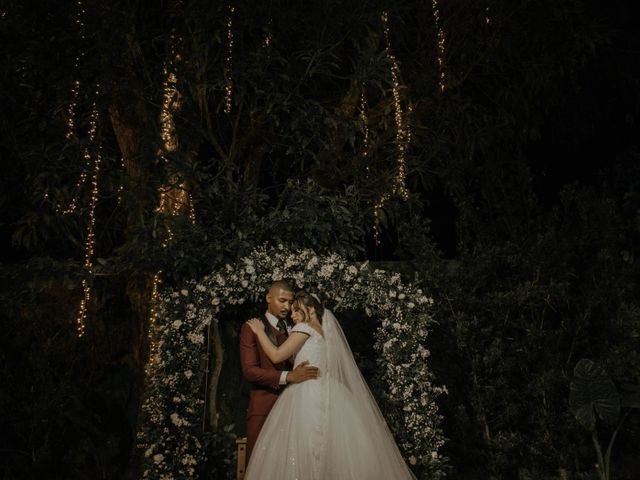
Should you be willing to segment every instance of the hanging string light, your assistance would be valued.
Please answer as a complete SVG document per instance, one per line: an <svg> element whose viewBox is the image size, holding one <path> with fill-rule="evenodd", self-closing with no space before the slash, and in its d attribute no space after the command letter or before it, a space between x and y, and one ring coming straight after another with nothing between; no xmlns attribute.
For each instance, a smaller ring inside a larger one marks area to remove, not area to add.
<svg viewBox="0 0 640 480"><path fill-rule="evenodd" d="M388 22L388 13L383 11L382 18L386 47L386 51L390 66L392 85L392 91L394 106L394 119L396 127L396 144L398 169L392 185L392 194L397 195L406 200L409 193L406 187L406 152L410 138L410 131L408 127L408 121L402 105L400 78L400 69L396 57L392 54ZM387 201L385 200L382 205Z"/></svg>
<svg viewBox="0 0 640 480"><path fill-rule="evenodd" d="M100 149L95 147L91 149L95 151L93 164L93 174L91 180L91 195L89 205L85 245L84 266L89 274L93 274L93 261L95 245L95 213L99 192L99 174L102 160L101 156ZM87 317L87 311L91 296L91 288L87 279L82 279L83 294L76 318L76 327L78 336L82 337L85 333ZM99 118L99 113L95 101L92 107L88 135L89 145L94 146L95 142ZM88 146L84 152L91 158Z"/></svg>
<svg viewBox="0 0 640 480"><path fill-rule="evenodd" d="M118 186L117 195L117 206L120 206L122 202L124 187L124 177L123 179ZM126 167L125 162L123 157L121 157L120 161L122 172L126 172Z"/></svg>
<svg viewBox="0 0 640 480"><path fill-rule="evenodd" d="M181 97L177 85L178 79L174 69L180 57L175 48L175 37L171 37L170 57L171 61L164 67L165 81L163 85L163 101L160 113L160 134L162 142L162 148L158 155L167 163L167 158L166 154L177 150L179 142L173 115L181 109ZM168 216L177 216L182 214L186 209L188 217L193 224L196 219L192 198L188 190L186 182L181 182L179 186L175 186L178 178L176 174L172 174L170 185L159 187L159 198L156 212ZM159 315L158 302L158 294L160 285L162 281L162 272L158 271L152 279L148 329L149 353L149 360L145 369L146 374L150 375L157 361L158 353L158 348L156 327ZM166 233L162 243L162 248L167 248L174 237L170 224L165 224Z"/></svg>
<svg viewBox="0 0 640 480"><path fill-rule="evenodd" d="M65 137L70 141L75 135L75 120L74 120L80 89L80 81L76 79L73 83L71 90L71 102L67 108L67 131ZM77 66L77 56L76 58L76 68Z"/></svg>
<svg viewBox="0 0 640 480"><path fill-rule="evenodd" d="M409 107L405 113L403 110L400 77L400 70L396 56L392 53L388 20L388 14L385 10L381 16L385 41L385 49L388 61L389 61L392 84L392 92L394 107L394 120L396 128L396 137L395 141L397 154L397 171L392 183L390 191L383 194L374 205L374 239L377 245L379 243L381 212L388 200L393 196L398 196L404 200L408 200L409 192L406 186L406 176L407 172L406 161L406 153L408 149L411 137L408 119Z"/></svg>
<svg viewBox="0 0 640 480"><path fill-rule="evenodd" d="M76 212L78 205L79 198L82 188L86 183L88 177L87 173L91 166L92 160L88 147L85 146L82 151L82 157L84 161L84 165L78 181L76 183L73 196L67 207L63 208L59 203L56 207L56 213L66 215Z"/></svg>
<svg viewBox="0 0 640 480"><path fill-rule="evenodd" d="M85 9L82 1L78 0L75 18L75 23L77 27L81 41L82 48L80 48L75 58L74 65L74 73L77 75L80 69L80 66L85 56L85 52L84 48L86 39L84 19ZM69 140L75 136L75 112L78 101L80 90L80 80L76 79L72 84L71 93L71 102L67 109L67 129L66 138Z"/></svg>
<svg viewBox="0 0 640 480"><path fill-rule="evenodd" d="M177 88L177 78L175 73L169 71L165 66L165 80L163 84L163 101L160 114L160 121L161 129L160 133L163 144L164 152L172 152L176 150L178 146L177 139L176 130L172 112L178 109L179 105L179 96Z"/></svg>
<svg viewBox="0 0 640 480"><path fill-rule="evenodd" d="M235 8L230 2L228 9L229 10L227 22L227 44L224 73L226 85L225 84L224 112L228 114L231 112L233 91L232 74L232 65L234 41L233 28L233 16Z"/></svg>
<svg viewBox="0 0 640 480"><path fill-rule="evenodd" d="M370 174L370 167L368 162L369 148L369 127L367 114L368 106L366 98L366 94L364 85L363 84L361 93L359 107L361 124L363 132L363 145L362 154L364 158L365 162L366 178L368 178Z"/></svg>
<svg viewBox="0 0 640 480"><path fill-rule="evenodd" d="M72 198L66 208L59 204L55 206L56 213L66 215L76 212L80 195L83 187L86 183L88 177L87 173L91 166L91 157L85 148L82 155L84 161L79 178L74 187ZM71 99L69 104L66 109L66 128L65 139L70 140L77 137L75 118L81 87L81 83L79 79L75 79L72 84L70 95ZM79 73L81 64L85 56L84 46L86 43L85 25L83 19L86 12L82 1L78 0L74 23L75 23L79 34L81 47L75 57L73 69L75 76ZM45 200L48 200L48 193L45 193Z"/></svg>
<svg viewBox="0 0 640 480"><path fill-rule="evenodd" d="M163 148L159 155L167 162L166 154L177 150L179 144L173 114L181 109L182 100L177 86L178 80L177 76L172 67L180 60L180 56L176 53L175 44L175 39L172 35L170 52L171 66L164 66L165 80L163 85L162 106L160 110L160 134ZM195 213L191 196L188 192L186 183L182 183L179 187L175 187L177 178L174 174L172 185L161 187L159 191L160 196L156 212L174 216L180 215L185 207L189 211L188 215L191 221L195 224ZM166 225L167 234L163 242L163 247L167 247L169 243L174 237L170 225Z"/></svg>
<svg viewBox="0 0 640 480"><path fill-rule="evenodd" d="M67 129L66 138L71 139L75 134L75 129L74 118L80 90L80 81L76 79L73 83L71 91L71 102L67 110ZM86 38L85 33L85 27L83 19L85 12L83 4L81 0L78 0L75 20L81 41L81 45L84 46ZM74 71L76 75L79 72L80 64L85 55L85 51L82 47L75 57L74 66Z"/></svg>
<svg viewBox="0 0 640 480"><path fill-rule="evenodd" d="M158 300L158 294L161 281L161 271L158 271L154 276L152 280L149 325L148 327L149 331L148 337L149 341L149 360L145 368L145 372L148 377L151 374L158 358L158 344L157 337L155 334L157 323L159 317Z"/></svg>
<svg viewBox="0 0 640 480"><path fill-rule="evenodd" d="M438 0L432 0L432 7L434 20L437 32L437 49L436 60L438 68L439 78L439 87L441 92L444 92L446 88L446 74L444 61L445 55L445 34L441 24L439 5Z"/></svg>

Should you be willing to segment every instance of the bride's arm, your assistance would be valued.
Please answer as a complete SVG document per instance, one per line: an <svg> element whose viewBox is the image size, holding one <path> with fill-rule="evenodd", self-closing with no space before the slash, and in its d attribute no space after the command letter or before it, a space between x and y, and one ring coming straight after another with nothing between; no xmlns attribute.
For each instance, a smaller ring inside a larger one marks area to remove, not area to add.
<svg viewBox="0 0 640 480"><path fill-rule="evenodd" d="M292 332L283 344L277 347L269 340L264 330L264 324L259 319L253 319L246 322L254 333L255 333L262 348L273 363L279 363L291 357L299 350L309 337L308 334L300 332Z"/></svg>

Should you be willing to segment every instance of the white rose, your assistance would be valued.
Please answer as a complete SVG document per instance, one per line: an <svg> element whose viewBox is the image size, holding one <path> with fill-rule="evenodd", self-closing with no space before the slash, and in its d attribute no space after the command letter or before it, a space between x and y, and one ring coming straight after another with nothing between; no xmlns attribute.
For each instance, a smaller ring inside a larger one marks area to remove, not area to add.
<svg viewBox="0 0 640 480"><path fill-rule="evenodd" d="M188 296L188 292L189 294L188 290L184 289L183 289L179 292L184 296Z"/></svg>
<svg viewBox="0 0 640 480"><path fill-rule="evenodd" d="M330 264L325 264L321 269L318 275L323 278L329 278L333 272L334 270L334 266Z"/></svg>
<svg viewBox="0 0 640 480"><path fill-rule="evenodd" d="M170 415L170 418L173 424L177 426L181 426L183 422L182 420L177 413L174 413Z"/></svg>
<svg viewBox="0 0 640 480"><path fill-rule="evenodd" d="M161 454L158 454L154 455L153 459L156 464L160 464L164 459L164 456Z"/></svg>
<svg viewBox="0 0 640 480"><path fill-rule="evenodd" d="M177 329L181 326L183 322L180 320L175 320L172 324L173 328Z"/></svg>
<svg viewBox="0 0 640 480"><path fill-rule="evenodd" d="M195 344L203 344L204 342L204 336L201 334L193 333L191 332L187 334L187 336L188 340Z"/></svg>

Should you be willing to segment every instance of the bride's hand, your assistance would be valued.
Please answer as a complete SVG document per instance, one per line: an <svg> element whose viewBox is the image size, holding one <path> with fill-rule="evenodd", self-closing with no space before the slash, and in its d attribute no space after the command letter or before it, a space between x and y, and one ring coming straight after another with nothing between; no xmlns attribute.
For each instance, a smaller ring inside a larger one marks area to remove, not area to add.
<svg viewBox="0 0 640 480"><path fill-rule="evenodd" d="M255 318L248 320L247 323L251 329L255 334L258 334L265 331L263 322L259 319L258 318Z"/></svg>

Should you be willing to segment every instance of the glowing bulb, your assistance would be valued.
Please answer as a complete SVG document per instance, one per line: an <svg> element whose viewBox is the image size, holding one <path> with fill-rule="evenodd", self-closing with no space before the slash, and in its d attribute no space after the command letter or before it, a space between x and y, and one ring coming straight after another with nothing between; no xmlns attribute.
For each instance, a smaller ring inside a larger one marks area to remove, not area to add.
<svg viewBox="0 0 640 480"><path fill-rule="evenodd" d="M491 22L490 12L490 8L487 6L485 9L485 24L489 25Z"/></svg>

